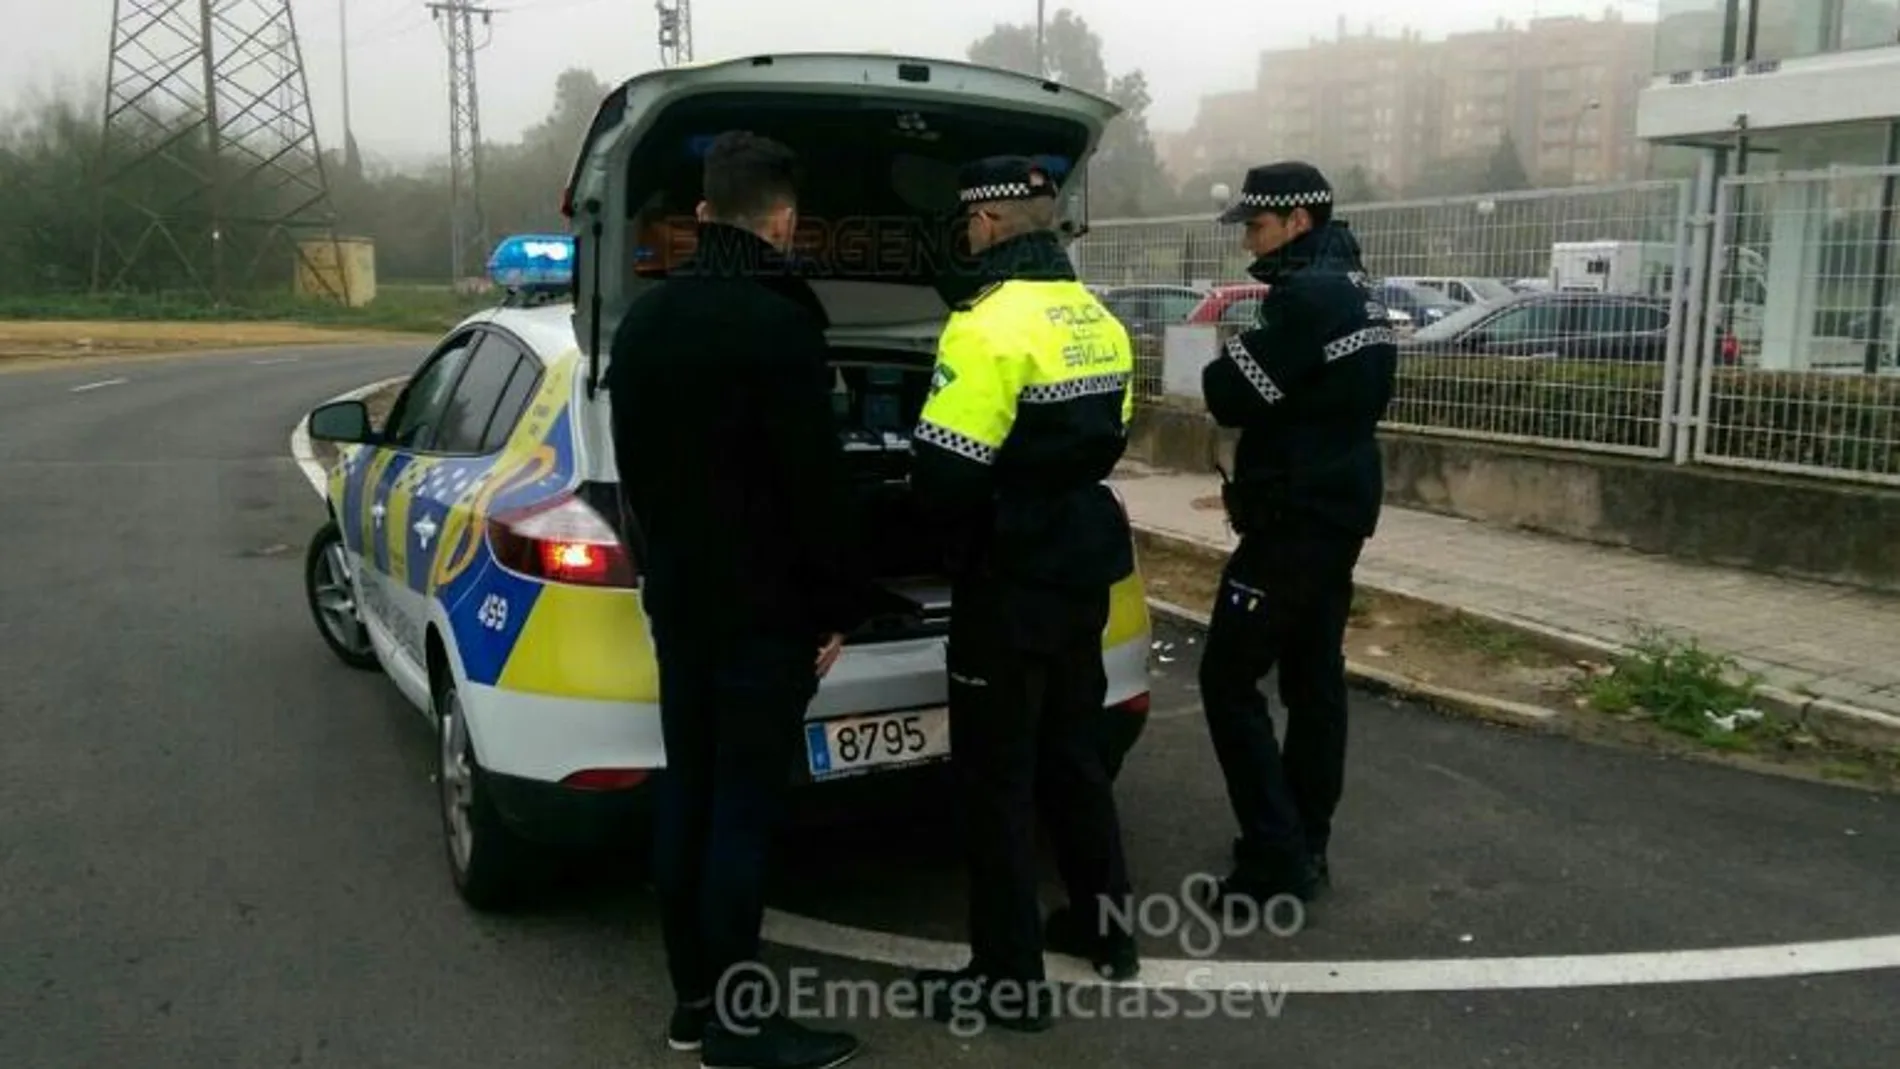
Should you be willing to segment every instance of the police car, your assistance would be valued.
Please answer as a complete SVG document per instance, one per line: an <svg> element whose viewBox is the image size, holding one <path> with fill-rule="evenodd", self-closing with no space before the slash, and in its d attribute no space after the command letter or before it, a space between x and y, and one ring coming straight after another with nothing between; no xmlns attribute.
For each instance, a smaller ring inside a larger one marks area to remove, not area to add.
<svg viewBox="0 0 1900 1069"><path fill-rule="evenodd" d="M946 316L918 225L952 202L956 165L972 157L1033 148L1077 179L1115 105L1034 79L964 64L870 56L765 56L643 74L612 92L594 118L563 205L572 233L511 236L490 257L490 277L509 297L450 330L409 379L381 427L360 400L331 401L308 414L308 436L340 446L326 491L329 516L306 555L309 605L328 645L346 665L385 673L438 734L441 813L452 881L468 905L486 910L519 904L552 850L610 846L638 835L651 775L664 766L657 671L641 597L642 569L619 501L603 372L617 315L689 250L701 154L716 133L738 126L786 141L803 157L811 179L801 205L816 290L832 314L837 423L875 533L873 566L889 602L848 644L809 707L802 759L786 773L809 788L950 760L945 645L952 600L907 502L908 437L929 387L937 331ZM1101 744L1114 770L1140 734L1148 707L1149 618L1139 573L1116 585L1102 647L1108 681ZM1079 179L1067 187L1070 232L1081 230Z"/></svg>

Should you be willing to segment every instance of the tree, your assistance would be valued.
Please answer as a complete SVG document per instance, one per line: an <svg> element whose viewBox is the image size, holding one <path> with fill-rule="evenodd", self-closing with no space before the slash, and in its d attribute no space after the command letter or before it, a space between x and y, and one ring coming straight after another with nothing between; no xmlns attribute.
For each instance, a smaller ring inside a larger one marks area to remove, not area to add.
<svg viewBox="0 0 1900 1069"><path fill-rule="evenodd" d="M1492 153L1485 171L1482 192L1503 192L1530 189L1532 184L1512 135L1507 129Z"/></svg>
<svg viewBox="0 0 1900 1069"><path fill-rule="evenodd" d="M1038 70L1035 27L1030 24L997 24L989 34L969 46L968 57L973 63L1046 77L1078 90L1105 96L1124 110L1105 130L1089 170L1090 215L1099 218L1137 216L1154 207L1170 204L1176 197L1162 167L1148 127L1146 109L1152 102L1142 72L1137 69L1112 77L1103 58L1100 38L1074 13L1064 7L1044 24L1044 69Z"/></svg>

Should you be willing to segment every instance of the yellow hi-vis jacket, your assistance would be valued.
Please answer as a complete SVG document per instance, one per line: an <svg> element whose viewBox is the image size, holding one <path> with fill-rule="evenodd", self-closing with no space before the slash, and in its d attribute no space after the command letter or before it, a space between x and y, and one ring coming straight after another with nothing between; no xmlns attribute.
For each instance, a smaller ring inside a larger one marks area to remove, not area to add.
<svg viewBox="0 0 1900 1069"><path fill-rule="evenodd" d="M1127 331L1076 278L1053 235L1037 235L1009 242L1004 277L953 311L941 336L932 387L914 434L913 484L919 505L938 524L959 577L983 576L1087 593L1101 592L1133 571L1131 539L1120 503L1103 483L1122 456L1133 411L1133 350ZM994 267L1000 255L995 250L985 259Z"/></svg>

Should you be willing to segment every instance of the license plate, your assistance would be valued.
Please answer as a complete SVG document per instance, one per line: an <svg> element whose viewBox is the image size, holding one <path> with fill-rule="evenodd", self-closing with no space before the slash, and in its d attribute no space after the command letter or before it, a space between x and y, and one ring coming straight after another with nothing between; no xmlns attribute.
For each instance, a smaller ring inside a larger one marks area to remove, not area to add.
<svg viewBox="0 0 1900 1069"><path fill-rule="evenodd" d="M950 753L947 708L932 709L824 721L807 725L806 732L809 771L815 779L835 777L873 769L911 764L943 758Z"/></svg>

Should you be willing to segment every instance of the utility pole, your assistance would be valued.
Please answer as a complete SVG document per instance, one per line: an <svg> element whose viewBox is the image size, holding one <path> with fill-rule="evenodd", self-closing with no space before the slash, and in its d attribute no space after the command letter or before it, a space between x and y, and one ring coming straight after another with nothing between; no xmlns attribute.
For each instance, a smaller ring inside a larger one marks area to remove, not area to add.
<svg viewBox="0 0 1900 1069"><path fill-rule="evenodd" d="M481 141L475 55L479 48L474 39L474 18L479 15L485 29L492 24L493 9L475 6L464 0L445 0L425 4L437 22L443 25L449 65L451 172L451 283L458 286L478 264L485 262L490 246L481 205Z"/></svg>
<svg viewBox="0 0 1900 1069"><path fill-rule="evenodd" d="M656 9L658 13L658 41L662 66L673 67L693 61L692 25L690 0L656 0Z"/></svg>
<svg viewBox="0 0 1900 1069"><path fill-rule="evenodd" d="M349 47L347 9L349 0L338 0L339 37L342 99L342 124L346 154L353 141L351 110L349 63L348 59Z"/></svg>
<svg viewBox="0 0 1900 1069"><path fill-rule="evenodd" d="M1045 0L1037 0L1036 33L1036 57L1037 69L1039 77L1047 78L1048 72L1045 49Z"/></svg>
<svg viewBox="0 0 1900 1069"><path fill-rule="evenodd" d="M305 250L304 237L335 237L335 220L308 96L308 89L291 0L116 0L113 7L101 141L92 289L197 290L221 302L233 281L287 289L300 261L331 292L334 282L317 269Z"/></svg>

